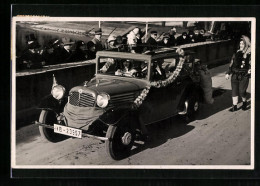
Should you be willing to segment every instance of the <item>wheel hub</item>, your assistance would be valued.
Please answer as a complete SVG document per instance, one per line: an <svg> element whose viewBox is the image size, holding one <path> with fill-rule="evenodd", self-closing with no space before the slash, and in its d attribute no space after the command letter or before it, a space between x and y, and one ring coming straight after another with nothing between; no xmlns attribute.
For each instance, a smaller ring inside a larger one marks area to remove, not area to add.
<svg viewBox="0 0 260 186"><path fill-rule="evenodd" d="M127 132L126 132L121 139L122 139L122 143L125 145L129 145L132 139L132 137L131 133Z"/></svg>
<svg viewBox="0 0 260 186"><path fill-rule="evenodd" d="M194 111L197 111L199 107L199 104L197 100L194 104Z"/></svg>

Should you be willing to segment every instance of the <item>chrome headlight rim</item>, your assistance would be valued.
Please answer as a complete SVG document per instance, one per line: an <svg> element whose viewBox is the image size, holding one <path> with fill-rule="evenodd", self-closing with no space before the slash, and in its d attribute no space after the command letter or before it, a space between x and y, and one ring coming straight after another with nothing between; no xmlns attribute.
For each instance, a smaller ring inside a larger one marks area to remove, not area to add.
<svg viewBox="0 0 260 186"><path fill-rule="evenodd" d="M99 93L96 98L96 102L99 107L103 108L107 107L108 104L110 99L110 95L106 93L102 92L103 93Z"/></svg>
<svg viewBox="0 0 260 186"><path fill-rule="evenodd" d="M51 91L52 96L56 99L58 100L62 99L65 95L66 89L61 85L57 85L53 87Z"/></svg>

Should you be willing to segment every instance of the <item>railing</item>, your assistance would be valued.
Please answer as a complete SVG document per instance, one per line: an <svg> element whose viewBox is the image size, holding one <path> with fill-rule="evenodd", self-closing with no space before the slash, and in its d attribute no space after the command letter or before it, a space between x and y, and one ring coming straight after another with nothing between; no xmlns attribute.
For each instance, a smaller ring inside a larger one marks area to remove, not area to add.
<svg viewBox="0 0 260 186"><path fill-rule="evenodd" d="M41 69L30 69L21 71L16 73L16 115L17 127L27 124L38 119L39 110L36 109L42 98L47 95L51 93L52 83L53 79L52 78L54 73L59 84L63 85L67 91L74 86L81 84L85 81L89 81L95 74L95 60L89 60L89 61L61 64L56 65L46 66ZM234 42L230 40L223 41L209 41L198 43L183 45L179 47L196 52L195 57L201 59L202 63L210 65L225 61L229 61L234 51Z"/></svg>

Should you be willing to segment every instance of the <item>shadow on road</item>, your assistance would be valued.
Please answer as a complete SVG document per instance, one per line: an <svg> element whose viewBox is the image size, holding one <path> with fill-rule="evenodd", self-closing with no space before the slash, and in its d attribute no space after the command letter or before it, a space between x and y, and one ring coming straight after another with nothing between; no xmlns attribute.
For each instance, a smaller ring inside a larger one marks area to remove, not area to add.
<svg viewBox="0 0 260 186"><path fill-rule="evenodd" d="M165 143L169 139L171 139L176 138L185 134L189 132L195 128L194 126L187 125L188 123L183 120L183 118L176 116L177 117L170 118L166 120L152 124L152 125L147 126L151 140L143 144L135 143L136 148L132 150L131 155L137 154L138 153L148 148L153 148L161 145Z"/></svg>
<svg viewBox="0 0 260 186"><path fill-rule="evenodd" d="M163 121L152 124L147 127L150 135L151 136L151 140L143 144L137 143L133 144L137 147L136 148L132 150L131 155L137 154L138 153L144 150L149 148L153 148L161 145L168 141L167 140L179 137L184 135L189 132L195 128L194 126L188 125L190 123L186 123L180 116L176 116ZM196 120L202 120L207 118L221 111L226 110L227 110L228 113L228 108L232 106L232 99L231 90L222 89L220 88L215 88L213 91L213 96L215 100L213 104L202 104L200 111L196 117ZM251 103L251 101L248 101L248 105L247 109L250 109ZM251 95L249 92L247 96L249 99Z"/></svg>

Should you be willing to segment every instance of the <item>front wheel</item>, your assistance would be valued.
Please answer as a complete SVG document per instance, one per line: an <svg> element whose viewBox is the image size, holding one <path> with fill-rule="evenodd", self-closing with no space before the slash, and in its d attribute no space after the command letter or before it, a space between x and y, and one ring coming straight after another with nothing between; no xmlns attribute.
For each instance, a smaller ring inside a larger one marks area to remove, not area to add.
<svg viewBox="0 0 260 186"><path fill-rule="evenodd" d="M39 126L39 131L43 139L47 141L55 143L66 139L67 137L64 135L59 134L55 133L54 134L54 129L47 128L42 126ZM56 113L52 111L46 110L42 110L39 118L39 122L45 124L52 126L53 126L58 123L57 120Z"/></svg>
<svg viewBox="0 0 260 186"><path fill-rule="evenodd" d="M135 139L135 134L133 129L131 129L131 127L126 125L122 126L121 125L115 126L110 125L107 131L106 136L109 140L105 141L107 154L110 155L112 159L117 160L119 160L125 158L129 156Z"/></svg>

